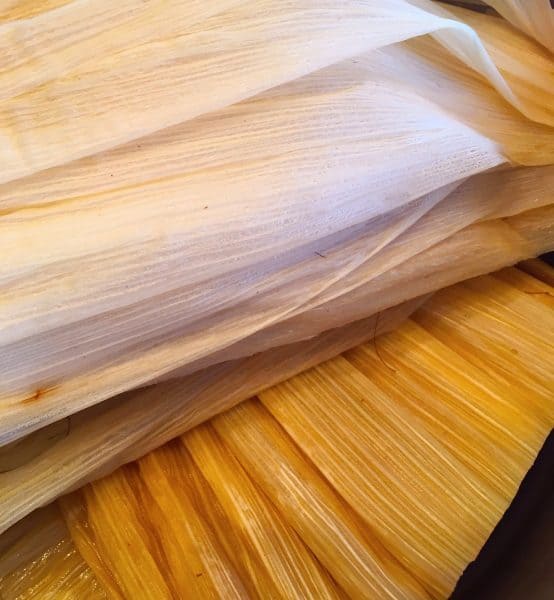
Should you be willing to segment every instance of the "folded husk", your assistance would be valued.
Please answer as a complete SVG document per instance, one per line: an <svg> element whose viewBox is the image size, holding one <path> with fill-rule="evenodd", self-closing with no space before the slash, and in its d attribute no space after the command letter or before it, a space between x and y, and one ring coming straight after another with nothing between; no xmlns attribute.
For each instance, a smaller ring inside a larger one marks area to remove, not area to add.
<svg viewBox="0 0 554 600"><path fill-rule="evenodd" d="M388 327L386 314L370 320L364 325L358 322L293 346L271 349L273 345L291 344L300 331L304 337L314 336L323 318L319 309L313 309L283 324L283 328L246 341L218 356L218 365L113 399L73 416L69 435L23 466L0 475L2 514L0 528L6 527L34 509L64 492L138 457L184 431L265 387L365 339ZM468 227L438 244L433 244L421 253L328 303L330 314L334 315L332 325L336 327L362 314L383 310L389 301L396 304L456 282L461 278L492 270L531 254L541 252L552 236L552 207L540 208L511 217L508 206L503 206L499 216ZM438 233L437 220L430 218L413 236L427 242L430 230ZM391 314L406 315L413 303L392 310ZM241 358L247 349L263 352L250 358ZM475 189L486 195L486 186L476 185ZM480 263L475 262L475 252L480 252ZM513 192L519 188L515 184L507 189ZM292 362L282 359L292 353ZM185 374L181 371L173 373L173 377ZM529 192L529 187L521 185L521 189Z"/></svg>
<svg viewBox="0 0 554 600"><path fill-rule="evenodd" d="M460 280L553 248L552 203L554 149L553 58L545 48L497 17L446 8L425 0L330 0L189 2L75 2L0 7L0 48L2 52L0 122L0 445L5 445L131 389L198 371L322 334ZM67 479L53 477L52 486L22 506L20 496L7 523L91 474L78 460ZM524 24L517 10L505 14L542 43L549 23L537 24L542 4L533 2L531 24ZM20 470L0 475L1 497L10 498L3 485ZM34 450L25 457L34 466Z"/></svg>
<svg viewBox="0 0 554 600"><path fill-rule="evenodd" d="M496 9L499 13L524 32L538 40L547 48L554 52L554 13L551 0L486 0L488 4Z"/></svg>
<svg viewBox="0 0 554 600"><path fill-rule="evenodd" d="M9 447L0 448L0 459L6 464L0 476L0 532L36 508L45 504L63 493L110 472L122 464L132 461L183 432L265 388L396 326L421 303L421 299L415 299L370 318L322 334L309 340L270 349L254 356L221 363L188 376L131 392L104 402L43 429L48 430L54 425L65 432L64 438L45 442L38 454L21 465L16 461ZM34 448L37 444L35 437L42 429L15 443Z"/></svg>
<svg viewBox="0 0 554 600"><path fill-rule="evenodd" d="M554 411L549 327L552 323L551 269L540 268L541 282L515 267L440 291L398 329L269 389L124 468L57 502L71 535L70 539L55 507L34 513L0 536L0 592L6 600L37 591L72 598L137 598L280 596L330 598L446 598L503 513L551 427ZM268 377L281 366L267 362ZM248 378L236 379L233 370L229 378L243 386ZM521 266L537 272L538 262Z"/></svg>

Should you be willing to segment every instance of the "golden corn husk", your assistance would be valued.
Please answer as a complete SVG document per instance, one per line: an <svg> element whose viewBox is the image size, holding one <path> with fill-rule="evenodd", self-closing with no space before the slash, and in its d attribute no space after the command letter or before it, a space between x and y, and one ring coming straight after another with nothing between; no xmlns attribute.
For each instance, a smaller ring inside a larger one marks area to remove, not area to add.
<svg viewBox="0 0 554 600"><path fill-rule="evenodd" d="M301 430L330 439L314 403L277 416L269 400L287 386L263 390L396 327L436 291L554 249L554 18L548 0L490 0L484 12L429 0L149 0L0 1L0 532L51 501L126 464L257 393L262 404L250 403L273 436L273 416L329 481L358 514L374 511L369 479L343 491L337 474L356 468L345 459L351 449L321 445L317 458L300 438ZM444 500L444 511L462 510L469 529L457 532L459 548L421 546L432 530L423 509L447 483L428 474L412 497L413 524L383 520L376 534L408 562L407 571L392 569L389 584L374 574L384 566L364 547L354 579L332 573L333 556L319 557L324 539L294 523L294 535L279 528L297 561L311 566L278 584L259 555L244 573L232 560L216 565L203 594L229 589L240 596L263 585L249 582L257 571L276 597L302 588L325 595L371 593L413 597L445 594L493 525L521 477L489 472L477 453L445 435L442 445L466 468L479 463L493 493L478 523L454 497ZM501 373L503 387L514 383L511 351L502 328L483 339L478 352L467 351L467 330L433 318L443 310L436 298L419 310L417 320L387 339L440 352L441 343L486 374ZM540 376L524 371L525 401L534 407L536 422L512 426L535 441L524 450L512 444L513 431L498 428L497 445L519 465L528 465L551 413L543 398L550 385L546 364L537 359ZM208 460L220 451L218 420L206 427L207 439L189 434L184 461L200 479L207 478L223 506L230 498L214 472L233 471L234 459L215 459L209 473L194 463L195 450ZM357 350L318 372L339 383L346 396L323 395L332 407L361 396L346 380L367 390L364 350ZM520 271L504 271L505 283L485 277L438 295L456 315L454 294L468 301L490 289L511 299ZM416 350L429 372L417 384L422 391L441 369L485 404L490 401L453 364ZM337 415L337 426L363 439L362 422L383 442L401 435L402 426L366 423L367 414ZM180 464L171 447L139 464L163 484L166 471ZM88 582L90 562L74 564L66 530L57 541L64 551L49 553L48 565L71 564ZM210 552L231 552L229 538L213 544L199 515L191 526ZM194 569L172 583L159 579L159 598L193 584ZM195 499L162 498L157 522L180 501L194 508ZM531 341L545 354L549 343L538 335L518 350L531 365ZM543 323L551 317L541 290L533 305ZM109 574L90 566L105 588L117 568L107 557ZM428 449L419 457L430 465L440 453L426 437ZM247 517L237 507L233 532L241 530ZM485 329L496 309L473 317ZM318 377L305 376L305 388L318 389ZM402 497L392 482L383 498ZM130 490L125 480L116 493L124 501ZM525 329L520 316L513 314L513 331ZM384 462L400 483L407 475ZM194 545L182 549L196 565ZM143 569L155 568L145 549ZM438 524L436 531L447 537L450 525ZM468 427L484 435L472 416ZM311 541L305 551L299 527ZM364 449L351 460L369 460ZM396 384L410 389L412 377ZM518 291L516 305L528 306Z"/></svg>
<svg viewBox="0 0 554 600"><path fill-rule="evenodd" d="M511 268L440 291L394 331L374 339L282 383L195 428L161 448L20 521L0 538L0 592L5 599L39 597L53 590L63 598L203 598L208 597L447 598L463 570L475 556L509 504L554 421L552 365L552 287L520 269ZM229 372L230 388L221 387L221 398L233 396L234 373ZM280 369L277 362L264 368L268 378ZM541 277L548 281L553 272L542 269ZM535 262L522 268L537 271Z"/></svg>
<svg viewBox="0 0 554 600"><path fill-rule="evenodd" d="M440 287L439 282L417 291L404 279L402 294L377 292L376 280L429 248L482 221L541 208L530 236L506 241L505 261L491 265L480 261L459 270L458 280L552 248L550 205L554 140L552 56L547 49L499 18L424 0L275 2L230 0L209 3L77 1L6 7L0 29L0 48L5 48L1 81L0 130L4 137L0 175L0 286L0 443L4 444L132 388L318 334ZM504 237L504 220L474 243L487 255L489 238ZM413 237L427 219L441 214L428 237ZM309 319L317 313L319 322L295 332L287 324ZM366 292L380 299L371 311L360 299ZM490 179L474 180L475 174L496 168ZM506 168L514 163L538 170L518 172ZM510 187L520 176L534 187Z"/></svg>

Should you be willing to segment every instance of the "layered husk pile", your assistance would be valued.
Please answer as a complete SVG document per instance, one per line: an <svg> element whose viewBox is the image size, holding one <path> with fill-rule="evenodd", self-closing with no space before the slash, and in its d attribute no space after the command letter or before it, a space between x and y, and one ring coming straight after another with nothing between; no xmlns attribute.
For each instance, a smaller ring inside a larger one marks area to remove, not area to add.
<svg viewBox="0 0 554 600"><path fill-rule="evenodd" d="M481 13L425 0L47 0L4 0L0 2L0 528L4 528L51 499L134 458L249 395L393 326L437 289L554 248L554 16L548 0L489 0L492 11Z"/></svg>
<svg viewBox="0 0 554 600"><path fill-rule="evenodd" d="M509 504L554 421L552 330L554 326L554 289L547 282L554 270L538 272L533 263L522 267L543 277L544 282L514 267L441 290L395 330L275 386L190 431L144 457L26 517L0 537L0 595L3 600L57 599L145 599L264 598L446 599L466 565L472 561ZM504 576L501 587L485 592L482 587L461 597L509 598L514 585ZM220 386L221 397L231 397L239 379L231 372L228 385ZM264 368L269 380L281 366L277 361ZM174 391L171 400L177 404L183 399ZM515 546L504 537L507 552ZM256 373L254 364L243 375ZM545 579L550 564L543 562Z"/></svg>

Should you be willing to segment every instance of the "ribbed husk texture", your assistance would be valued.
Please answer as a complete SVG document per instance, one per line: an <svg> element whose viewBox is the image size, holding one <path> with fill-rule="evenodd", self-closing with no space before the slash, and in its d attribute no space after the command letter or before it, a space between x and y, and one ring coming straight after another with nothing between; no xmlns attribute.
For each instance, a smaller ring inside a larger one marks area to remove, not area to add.
<svg viewBox="0 0 554 600"><path fill-rule="evenodd" d="M440 291L395 330L268 389L131 464L32 514L0 537L0 594L4 600L39 598L176 598L321 598L414 599L447 598L464 568L475 556L509 504L554 421L551 329L554 325L552 272L542 268L543 282L514 267ZM259 376L263 361L244 367L242 380L233 368L219 387L221 397L231 398L239 385ZM307 357L306 347L289 348L289 366ZM264 364L266 381L278 373L283 364L275 359ZM176 389L158 388L161 397L173 393L167 404L180 402ZM156 401L153 387L149 400Z"/></svg>
<svg viewBox="0 0 554 600"><path fill-rule="evenodd" d="M55 1L0 4L0 445L11 444L50 425L47 437L64 437L63 420L94 406L104 415L103 401L132 389L169 379L183 384L201 370L318 336L462 280L553 248L554 116L554 60L548 46L554 34L546 2L489 2L509 20L423 0L235 0ZM79 463L56 478L44 496L10 502L13 476L21 486L35 467L36 438L23 465L11 463L0 476L1 500L10 505L4 525L95 471ZM94 467L101 470L114 464L110 452ZM142 420L148 444L159 435ZM93 435L88 449L103 447ZM122 455L133 452L123 444Z"/></svg>

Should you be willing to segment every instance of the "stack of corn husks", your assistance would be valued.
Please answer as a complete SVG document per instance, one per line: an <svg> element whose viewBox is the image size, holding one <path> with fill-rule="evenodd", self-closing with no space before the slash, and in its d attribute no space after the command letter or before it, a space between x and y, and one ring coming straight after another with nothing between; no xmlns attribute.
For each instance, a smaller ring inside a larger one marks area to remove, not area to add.
<svg viewBox="0 0 554 600"><path fill-rule="evenodd" d="M422 297L442 287L554 248L554 13L548 0L489 0L498 13L480 13L425 0L1 0L0 5L0 487L0 524L3 529L45 502L140 455L261 388L388 329L420 303Z"/></svg>
<svg viewBox="0 0 554 600"><path fill-rule="evenodd" d="M510 507L511 516L493 534L502 565L483 577L460 577L504 513L554 423L554 362L552 332L554 328L554 270L535 259L440 290L394 331L348 351L268 389L116 471L36 511L0 535L0 597L4 600L59 599L72 600L213 599L296 599L439 600L451 596L457 600L541 598L548 587L549 562L532 559L533 544L522 544L514 525L519 521L527 539L537 524L533 500ZM524 568L514 568L514 557L525 553ZM480 566L491 563L489 545ZM532 563L534 577L521 578ZM77 424L66 440L84 430ZM222 395L233 393L223 385ZM270 376L275 366L265 365Z"/></svg>

